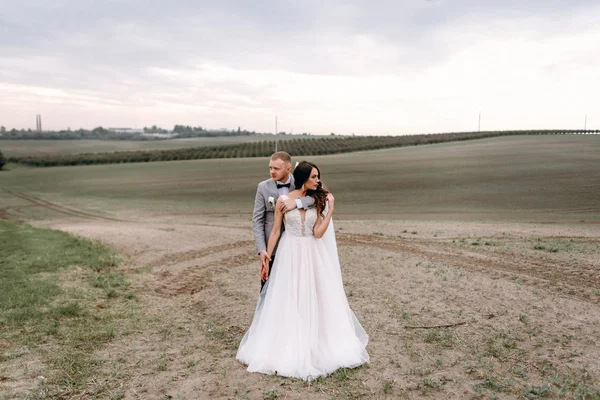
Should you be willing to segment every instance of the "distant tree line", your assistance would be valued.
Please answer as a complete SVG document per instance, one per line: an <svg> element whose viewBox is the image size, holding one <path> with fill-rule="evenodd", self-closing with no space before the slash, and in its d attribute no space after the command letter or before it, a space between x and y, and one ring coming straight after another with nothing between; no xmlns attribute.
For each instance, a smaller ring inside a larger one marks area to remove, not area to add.
<svg viewBox="0 0 600 400"><path fill-rule="evenodd" d="M217 146L209 146L179 149L154 150L100 153L90 153L70 155L38 156L11 158L7 161L42 167L118 163L146 162L203 159L253 157L269 157L274 151L276 141L272 141L249 142ZM532 130L526 131L466 132L397 136L366 136L344 137L335 136L320 138L302 138L279 141L278 150L286 151L293 156L300 156L321 155L352 152L387 148L479 139L501 136L522 135L562 134L584 133L583 131L549 130ZM585 131L589 133L600 133L600 131Z"/></svg>
<svg viewBox="0 0 600 400"><path fill-rule="evenodd" d="M143 128L143 134L136 132L115 132L100 126L90 130L83 129L73 130L46 131L40 132L34 131L30 129L23 129L19 130L15 129L7 130L4 126L0 127L0 139L25 140L88 140L92 139L99 140L160 140L178 138L207 137L258 135L253 131L242 130L238 126L238 130L206 130L199 126L195 127L180 125L175 125L172 131L154 125L152 126ZM163 138L143 135L146 134L169 134L173 132L174 136Z"/></svg>
<svg viewBox="0 0 600 400"><path fill-rule="evenodd" d="M171 133L166 129L164 129L155 125L154 125L150 127L144 127L143 130L144 133L153 133L166 134Z"/></svg>
<svg viewBox="0 0 600 400"><path fill-rule="evenodd" d="M140 135L139 133L119 133L110 131L100 126L90 130L82 129L74 130L46 131L40 132L22 129L21 130L13 129L4 131L0 137L3 140L9 139L16 140L87 140L91 139L102 140L154 140L155 138Z"/></svg>
<svg viewBox="0 0 600 400"><path fill-rule="evenodd" d="M200 126L196 127L180 125L175 125L172 133L176 133L178 138L203 137L211 137L234 136L248 136L258 134L254 131L243 130L239 127L235 130L208 130L204 129Z"/></svg>

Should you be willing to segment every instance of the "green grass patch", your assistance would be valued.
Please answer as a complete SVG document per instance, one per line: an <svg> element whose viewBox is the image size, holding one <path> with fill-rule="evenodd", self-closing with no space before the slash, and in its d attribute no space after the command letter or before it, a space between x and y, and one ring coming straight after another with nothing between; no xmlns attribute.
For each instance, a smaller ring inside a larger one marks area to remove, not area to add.
<svg viewBox="0 0 600 400"><path fill-rule="evenodd" d="M427 343L434 344L440 347L447 348L451 348L454 343L454 336L452 331L445 329L439 329L435 328L437 329L425 330L423 333L423 340Z"/></svg>
<svg viewBox="0 0 600 400"><path fill-rule="evenodd" d="M8 320L19 322L29 319L38 317L43 307L48 305L55 297L62 293L62 289L58 286L56 277L38 277L42 273L54 273L62 269L72 266L80 266L99 270L117 265L118 257L103 245L62 232L45 229L39 229L29 226L0 221L0 280L2 287L0 294L0 310L8 316Z"/></svg>
<svg viewBox="0 0 600 400"><path fill-rule="evenodd" d="M63 232L37 228L0 220L0 340L13 345L0 356L2 362L13 360L16 349L26 347L43 365L41 373L46 377L44 384L46 393L49 397L59 393L63 396L83 391L89 379L102 363L93 355L97 349L116 337L117 319L127 317L122 313L114 313L108 309L97 309L93 306L98 298L117 297L120 290L128 286L123 275L111 271L119 262L119 257L108 248L100 243L80 238ZM82 279L72 281L73 273Z"/></svg>

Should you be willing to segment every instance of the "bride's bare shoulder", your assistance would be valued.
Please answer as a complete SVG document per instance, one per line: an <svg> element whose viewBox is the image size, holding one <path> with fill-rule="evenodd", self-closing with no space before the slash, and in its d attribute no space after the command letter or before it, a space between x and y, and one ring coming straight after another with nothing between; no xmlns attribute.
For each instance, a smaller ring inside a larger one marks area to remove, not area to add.
<svg viewBox="0 0 600 400"><path fill-rule="evenodd" d="M288 197L295 200L300 198L301 196L301 191L297 190L293 190L287 194Z"/></svg>

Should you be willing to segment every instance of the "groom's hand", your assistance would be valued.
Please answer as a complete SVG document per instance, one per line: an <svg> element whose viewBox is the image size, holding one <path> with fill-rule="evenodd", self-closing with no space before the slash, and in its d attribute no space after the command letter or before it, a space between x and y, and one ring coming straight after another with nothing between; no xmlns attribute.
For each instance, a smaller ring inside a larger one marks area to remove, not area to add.
<svg viewBox="0 0 600 400"><path fill-rule="evenodd" d="M282 213L285 213L292 210L296 208L297 206L296 200L291 198L288 198L288 199L281 202L280 211L281 209Z"/></svg>

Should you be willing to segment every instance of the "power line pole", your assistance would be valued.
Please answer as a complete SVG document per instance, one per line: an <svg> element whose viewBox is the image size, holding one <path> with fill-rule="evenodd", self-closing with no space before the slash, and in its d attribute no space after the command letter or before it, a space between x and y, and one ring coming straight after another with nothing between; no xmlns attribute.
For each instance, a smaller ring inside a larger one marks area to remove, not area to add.
<svg viewBox="0 0 600 400"><path fill-rule="evenodd" d="M479 111L478 127L478 132L480 132L481 118L481 111Z"/></svg>
<svg viewBox="0 0 600 400"><path fill-rule="evenodd" d="M587 113L585 116L584 127L584 131L588 130L587 129Z"/></svg>

